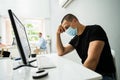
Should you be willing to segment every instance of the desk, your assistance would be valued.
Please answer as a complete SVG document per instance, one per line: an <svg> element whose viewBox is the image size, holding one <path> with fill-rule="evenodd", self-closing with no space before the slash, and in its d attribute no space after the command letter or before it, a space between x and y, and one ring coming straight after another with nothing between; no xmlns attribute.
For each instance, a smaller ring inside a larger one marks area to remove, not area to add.
<svg viewBox="0 0 120 80"><path fill-rule="evenodd" d="M51 69L47 69L48 73L49 72L47 77L45 77L38 80L98 80L102 79L102 76L99 74L93 71L88 69L81 65L72 61L68 60L58 56L55 54L47 54L46 56L50 58L56 66L56 68ZM8 59L0 59L0 80L33 80L32 75L37 69L35 68L26 67L22 67L16 70L12 71L7 68L9 68L10 64L10 62L14 62L12 60ZM12 72L6 72L7 70L10 71ZM6 66L7 69L5 70L4 70ZM32 63L33 64L36 62Z"/></svg>

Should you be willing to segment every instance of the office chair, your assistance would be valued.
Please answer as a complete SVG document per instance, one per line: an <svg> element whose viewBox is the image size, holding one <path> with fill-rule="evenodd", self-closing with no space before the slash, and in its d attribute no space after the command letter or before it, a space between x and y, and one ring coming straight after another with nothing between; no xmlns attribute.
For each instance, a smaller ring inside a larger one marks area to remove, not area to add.
<svg viewBox="0 0 120 80"><path fill-rule="evenodd" d="M43 54L41 53L45 54L46 53L47 55L48 51L47 53L47 48L45 49L40 49L36 47L36 50L35 48L34 53L39 54Z"/></svg>

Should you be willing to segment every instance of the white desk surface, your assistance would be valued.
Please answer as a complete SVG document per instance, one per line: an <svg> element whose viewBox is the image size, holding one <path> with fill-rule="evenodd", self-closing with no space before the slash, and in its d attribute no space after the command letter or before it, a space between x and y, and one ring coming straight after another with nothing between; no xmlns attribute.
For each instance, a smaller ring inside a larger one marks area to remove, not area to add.
<svg viewBox="0 0 120 80"><path fill-rule="evenodd" d="M54 54L49 54L51 55L45 55L50 58L56 66L56 68L48 69L47 68L48 74L49 75L43 78L37 79L38 80L101 80L102 78L103 77L99 74L93 71L86 68L80 64L74 62L63 58L58 56ZM0 59L0 80L35 80L32 78L32 74L37 71L37 68L26 67L22 67L16 70L12 70L13 66L12 65L13 61L9 59L5 58L6 59Z"/></svg>

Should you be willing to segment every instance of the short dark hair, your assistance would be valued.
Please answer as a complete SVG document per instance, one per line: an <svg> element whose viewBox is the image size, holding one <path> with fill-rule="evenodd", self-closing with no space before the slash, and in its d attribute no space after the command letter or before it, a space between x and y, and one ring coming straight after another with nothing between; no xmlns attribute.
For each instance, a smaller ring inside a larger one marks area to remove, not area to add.
<svg viewBox="0 0 120 80"><path fill-rule="evenodd" d="M43 35L41 34L43 33L39 32L40 35Z"/></svg>
<svg viewBox="0 0 120 80"><path fill-rule="evenodd" d="M70 21L70 22L75 18L77 20L78 20L77 17L72 14L68 14L64 16L61 22L62 24L64 20Z"/></svg>

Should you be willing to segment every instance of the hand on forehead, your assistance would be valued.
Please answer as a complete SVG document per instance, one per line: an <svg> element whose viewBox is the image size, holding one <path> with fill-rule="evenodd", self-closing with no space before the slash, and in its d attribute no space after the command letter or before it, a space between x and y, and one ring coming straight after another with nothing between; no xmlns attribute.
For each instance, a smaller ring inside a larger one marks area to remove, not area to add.
<svg viewBox="0 0 120 80"><path fill-rule="evenodd" d="M64 29L68 29L71 23L72 22L69 22L65 20L64 20L62 24L61 24Z"/></svg>

